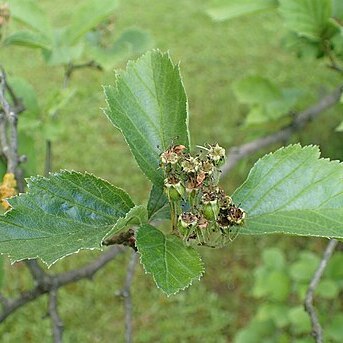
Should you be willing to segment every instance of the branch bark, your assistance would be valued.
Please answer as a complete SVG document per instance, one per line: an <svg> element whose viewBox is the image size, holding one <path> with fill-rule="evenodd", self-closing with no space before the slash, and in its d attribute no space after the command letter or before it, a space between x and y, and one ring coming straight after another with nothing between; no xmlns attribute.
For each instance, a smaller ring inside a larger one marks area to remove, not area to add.
<svg viewBox="0 0 343 343"><path fill-rule="evenodd" d="M240 160L270 145L288 140L292 134L304 128L304 126L310 122L323 112L338 103L343 91L343 85L340 85L330 94L324 97L312 106L299 113L294 118L291 124L286 127L281 128L280 130L272 134L257 139L239 146L235 146L228 150L227 161L222 168L223 175L228 174L236 165Z"/></svg>
<svg viewBox="0 0 343 343"><path fill-rule="evenodd" d="M314 338L316 343L323 343L323 333L313 302L313 298L315 290L317 287L323 274L328 262L330 259L338 243L337 239L331 239L327 246L319 265L313 276L307 291L304 304L305 309L308 313L310 317L312 326L312 334Z"/></svg>
<svg viewBox="0 0 343 343"><path fill-rule="evenodd" d="M55 343L62 342L63 324L58 312L57 303L58 289L70 283L79 281L81 279L86 278L91 279L95 274L99 270L124 250L120 247L114 247L101 255L99 258L82 268L63 273L52 275L48 273L38 264L36 260L29 260L25 262L35 282L35 286L30 290L22 293L15 299L8 299L1 295L2 312L0 314L0 322L3 322L8 316L21 307L43 295L49 293L49 299L48 312L52 322L52 330ZM7 161L7 172L15 174L19 192L25 192L22 172L19 167L21 160L18 155L18 141L17 126L19 109L23 111L20 101L7 83L5 70L0 65L0 141L3 153ZM6 90L13 101L14 107L12 108L9 102L6 98Z"/></svg>
<svg viewBox="0 0 343 343"><path fill-rule="evenodd" d="M96 273L108 263L124 251L123 247L116 246L106 251L98 258L96 260L81 268L58 274L52 275L45 272L38 271L37 265L36 261L28 261L28 265L30 269L31 273L34 277L36 284L32 289L21 294L15 299L10 299L2 300L3 306L2 312L0 314L0 323L4 321L7 317L21 307L43 295L71 283L76 282L82 279L92 279ZM30 263L34 262L34 264Z"/></svg>
<svg viewBox="0 0 343 343"><path fill-rule="evenodd" d="M59 315L58 310L57 293L57 289L53 288L52 288L49 293L49 301L48 310L50 318L51 318L52 324L53 339L54 343L62 343L62 338L64 326L62 321Z"/></svg>
<svg viewBox="0 0 343 343"><path fill-rule="evenodd" d="M136 265L138 260L138 254L133 250L127 269L125 284L122 290L118 291L118 295L124 297L125 317L125 339L126 343L132 343L133 338L132 319L132 308L131 287L132 283Z"/></svg>

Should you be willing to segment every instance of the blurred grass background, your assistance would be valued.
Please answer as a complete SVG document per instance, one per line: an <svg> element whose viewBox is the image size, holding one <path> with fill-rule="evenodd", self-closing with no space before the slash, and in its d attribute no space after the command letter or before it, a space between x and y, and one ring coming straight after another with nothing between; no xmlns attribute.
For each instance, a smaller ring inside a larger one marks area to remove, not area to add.
<svg viewBox="0 0 343 343"><path fill-rule="evenodd" d="M219 1L172 0L156 1L123 0L115 14L115 24L118 30L134 26L148 31L154 39L154 47L169 51L174 61L181 61L181 70L189 100L192 145L218 142L226 148L245 142L264 133L264 128L246 129L239 127L247 110L234 97L231 86L234 81L246 75L259 74L268 77L281 87L299 87L307 93L299 110L313 103L319 96L339 83L339 76L326 68L324 62L310 60L302 61L280 47L280 40L285 31L276 13L272 12L240 18L230 22L214 23L204 14L204 10ZM261 250L269 246L283 247L290 259L295 251L305 248L320 252L326 244L325 240L282 237L241 237L228 247L217 251L202 250L207 271L202 280L177 296L166 298L155 286L150 276L145 276L141 266L137 267L133 288L135 342L230 342L238 328L243 327L259 305L249 295L253 278L252 271L259 262ZM100 108L105 106L101 85L113 83L114 73L103 73L92 70L84 70L74 74L70 84L78 89L77 93L60 115L65 127L60 140L53 145L53 169L87 170L127 190L136 202L147 201L149 184L136 165L120 133L107 121ZM93 282L82 281L60 290L59 309L65 325L64 342L124 342L124 319L123 302L114 292L123 286L128 253L119 257L99 273ZM41 98L45 97L49 89L63 84L63 69L46 66L38 52L16 47L1 50L1 63L9 74L22 77L30 81ZM45 296L11 316L0 328L0 342L49 342L51 337L50 322L46 315L47 300ZM333 131L341 119L337 108L329 111L292 140L306 144L319 144L325 157L343 159L341 134ZM6 262L5 293L12 296L30 286L30 278L24 266L19 263L12 267ZM68 22L69 15L82 1L57 1L41 0L40 4L57 26ZM230 193L245 179L253 162L271 148L240 163L232 173L223 179L223 185ZM96 256L98 252L82 252L58 263L51 270L58 271L80 266ZM36 136L38 172L44 171L44 143ZM126 67L124 62L118 68Z"/></svg>

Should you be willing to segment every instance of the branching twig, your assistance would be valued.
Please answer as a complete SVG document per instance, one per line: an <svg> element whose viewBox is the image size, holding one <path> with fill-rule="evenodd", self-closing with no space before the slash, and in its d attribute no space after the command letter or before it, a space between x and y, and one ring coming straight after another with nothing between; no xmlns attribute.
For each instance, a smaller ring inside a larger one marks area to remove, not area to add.
<svg viewBox="0 0 343 343"><path fill-rule="evenodd" d="M102 71L103 69L103 67L95 61L93 60L90 61L85 63L77 64L70 63L66 65L65 64L64 81L64 88L66 88L67 87L73 73L75 71L79 69L88 68L93 68L97 70Z"/></svg>
<svg viewBox="0 0 343 343"><path fill-rule="evenodd" d="M314 337L316 343L323 343L323 334L322 329L317 316L313 303L313 295L315 290L318 285L321 278L329 260L338 242L336 239L331 239L327 246L320 263L311 281L308 289L306 295L304 305L306 310L309 314L311 320L312 326L312 334Z"/></svg>
<svg viewBox="0 0 343 343"><path fill-rule="evenodd" d="M48 312L52 322L54 342L62 342L63 324L57 310L57 294L59 288L69 283L78 281L84 278L92 278L96 272L106 264L117 256L124 248L114 247L106 252L97 259L85 267L67 272L54 275L48 273L38 264L36 260L29 260L25 262L35 282L35 286L31 290L21 293L17 299L8 299L1 295L2 312L0 312L0 322L4 321L8 316L22 306L44 294L49 293L49 301ZM0 104L1 108L0 117L0 141L3 153L7 161L7 172L15 174L17 181L19 192L24 192L24 185L22 172L18 166L21 161L18 155L18 141L17 128L19 101L12 89L8 86L4 69L0 67ZM5 96L6 90L8 91L16 108L11 107ZM50 169L50 163L47 168Z"/></svg>
<svg viewBox="0 0 343 343"><path fill-rule="evenodd" d="M341 85L330 94L321 99L314 105L299 113L294 119L291 124L270 135L256 139L256 140L229 149L227 161L222 168L223 175L230 172L240 160L251 154L256 152L265 147L275 143L286 141L295 132L300 130L308 123L315 118L321 113L334 105L338 102L343 91L343 85Z"/></svg>
<svg viewBox="0 0 343 343"><path fill-rule="evenodd" d="M59 274L51 275L45 272L44 277L37 282L37 279L35 287L28 291L24 292L16 299L7 299L3 304L3 309L0 315L0 323L4 321L8 316L19 308L36 299L44 294L48 293L52 290L57 289L71 283L76 282L82 279L90 279L102 268L109 262L115 258L116 256L124 251L123 247L116 246L106 251L98 258L84 267Z"/></svg>
<svg viewBox="0 0 343 343"><path fill-rule="evenodd" d="M117 293L124 298L125 316L125 337L126 343L132 343L132 332L133 334L132 325L132 307L131 290L131 286L133 279L135 269L138 259L137 253L133 251L128 265L127 270L126 278L124 287Z"/></svg>

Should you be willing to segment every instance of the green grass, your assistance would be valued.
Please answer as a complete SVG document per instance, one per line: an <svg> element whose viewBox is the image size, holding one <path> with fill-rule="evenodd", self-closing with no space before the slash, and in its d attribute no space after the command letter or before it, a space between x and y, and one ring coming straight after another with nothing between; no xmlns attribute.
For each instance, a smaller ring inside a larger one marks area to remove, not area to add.
<svg viewBox="0 0 343 343"><path fill-rule="evenodd" d="M284 31L279 19L273 12L247 17L224 23L213 23L202 11L214 1L176 0L152 1L127 0L122 2L115 15L115 23L118 34L124 28L134 26L147 30L154 39L154 46L164 50L169 50L174 61L181 61L181 70L189 100L192 145L217 142L228 148L263 134L264 129L247 130L240 127L247 109L236 101L231 88L232 82L244 76L258 73L271 79L282 87L301 87L308 95L299 108L310 105L323 90L333 88L340 79L321 62L313 61L301 62L280 47L280 40ZM133 288L135 342L229 342L238 328L246 324L257 306L249 296L253 269L258 263L261 252L265 246L280 245L289 252L310 246L319 252L326 242L319 240L279 237L255 238L242 236L226 249L203 251L207 272L201 282L195 282L191 288L174 297L166 298L154 285L151 277L145 275L141 267L137 268ZM61 168L92 172L128 190L136 202L147 200L149 184L136 165L120 133L110 125L99 107L105 106L101 85L113 82L114 74L88 71L75 73L71 83L79 91L60 115L65 127L59 140L53 143L53 170ZM60 312L65 324L65 342L124 342L124 320L123 301L114 293L123 286L127 256L122 255L100 272L93 282L83 281L67 287L59 293ZM33 84L42 100L51 90L62 85L62 68L47 67L37 51L11 47L1 50L1 63L10 74L28 79ZM45 317L47 300L43 297L10 317L0 328L0 342L50 342L50 321ZM319 143L325 156L343 159L340 134L332 130L338 124L339 109L326 113L319 122L311 124L303 133L294 139L304 144ZM30 278L21 264L10 267L7 262L4 293L13 296L30 285ZM64 1L54 2L45 0L40 2L56 25L67 22L70 13L80 1ZM233 191L246 176L248 170L262 152L241 163L223 183L228 192ZM97 253L83 252L57 264L52 270L72 268L92 259ZM42 173L44 164L44 142L37 132L36 139L38 173ZM119 67L124 68L124 61Z"/></svg>

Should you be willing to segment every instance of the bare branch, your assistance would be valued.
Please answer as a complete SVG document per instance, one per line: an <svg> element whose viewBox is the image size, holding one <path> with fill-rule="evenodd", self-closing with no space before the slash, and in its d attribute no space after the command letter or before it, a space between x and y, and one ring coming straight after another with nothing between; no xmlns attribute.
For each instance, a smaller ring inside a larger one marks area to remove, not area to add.
<svg viewBox="0 0 343 343"><path fill-rule="evenodd" d="M2 107L4 115L0 116L0 128L1 140L3 152L7 160L7 172L16 174L19 159L17 149L18 151L17 126L17 118L18 114L12 109L9 103L6 99L5 93L7 88L6 74L3 68L1 66L0 71L0 103ZM6 121L9 127L9 136L7 136L6 127Z"/></svg>
<svg viewBox="0 0 343 343"><path fill-rule="evenodd" d="M76 282L82 279L90 279L102 268L119 254L123 252L125 248L116 246L106 251L98 258L96 260L81 268L58 274L52 275L45 273L43 278L39 277L40 271L29 262L31 274L38 278L39 282L36 278L36 283L35 287L28 291L24 292L16 299L7 299L3 304L3 309L0 315L0 323L4 321L7 317L21 307L54 289L57 289L71 283ZM38 263L35 261L29 261L32 262Z"/></svg>
<svg viewBox="0 0 343 343"><path fill-rule="evenodd" d="M138 254L134 251L133 251L128 265L127 270L126 278L124 287L116 294L123 297L124 301L125 313L125 339L126 343L132 343L133 338L132 321L132 309L131 286L136 266L138 259Z"/></svg>
<svg viewBox="0 0 343 343"><path fill-rule="evenodd" d="M227 155L228 156L227 161L222 168L223 175L229 173L239 161L249 155L258 151L263 148L275 143L287 141L293 133L300 130L308 123L315 118L321 113L334 105L338 102L343 91L343 85L341 85L330 94L320 100L314 105L301 112L297 115L289 126L285 127L274 133L264 137L259 138L255 140L230 149Z"/></svg>
<svg viewBox="0 0 343 343"><path fill-rule="evenodd" d="M92 279L97 272L102 268L109 262L115 258L120 254L124 252L124 248L120 246L115 246L103 253L101 256L84 267L60 274L56 276L57 280L58 278L57 287L61 287L70 283L76 282L82 279Z"/></svg>
<svg viewBox="0 0 343 343"><path fill-rule="evenodd" d="M0 314L0 322L3 322L9 315L28 303L47 293L49 294L49 305L48 310L52 323L54 342L62 342L63 324L58 314L57 305L57 295L58 289L70 283L78 281L85 278L91 279L97 272L124 250L124 247L113 247L104 253L97 259L82 268L63 273L52 275L48 273L40 266L36 260L29 260L25 262L35 282L35 286L30 290L22 293L16 299L8 299L1 295L0 300L2 307L2 311ZM2 147L3 153L7 161L7 173L15 173L19 192L24 192L24 183L22 171L18 167L20 160L18 153L18 142L17 129L18 111L20 103L14 92L7 84L5 71L0 66L0 105L2 109L0 113L0 140ZM13 102L16 107L12 109L5 95L7 89ZM50 169L50 160L47 168Z"/></svg>
<svg viewBox="0 0 343 343"><path fill-rule="evenodd" d="M53 339L54 343L60 343L62 342L62 338L64 326L57 309L58 304L57 303L57 289L53 288L49 293L49 302L48 309L49 315L52 321L53 330Z"/></svg>
<svg viewBox="0 0 343 343"><path fill-rule="evenodd" d="M85 63L78 64L70 63L66 65L65 64L64 78L64 82L63 86L65 89L68 85L72 75L75 70L86 68L92 68L101 71L103 70L103 67L95 61L93 60L90 61Z"/></svg>
<svg viewBox="0 0 343 343"><path fill-rule="evenodd" d="M317 287L327 265L327 264L331 257L338 243L337 239L331 239L328 244L318 267L311 281L308 289L306 295L304 305L305 309L309 314L311 320L312 326L312 334L314 337L316 343L323 343L323 334L321 326L313 304L313 298L314 292Z"/></svg>

